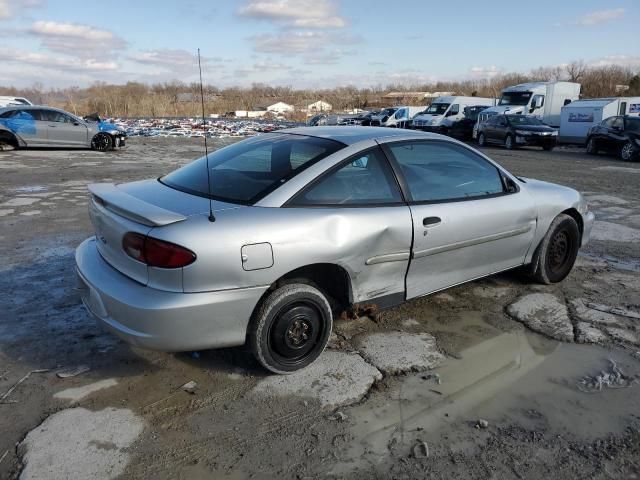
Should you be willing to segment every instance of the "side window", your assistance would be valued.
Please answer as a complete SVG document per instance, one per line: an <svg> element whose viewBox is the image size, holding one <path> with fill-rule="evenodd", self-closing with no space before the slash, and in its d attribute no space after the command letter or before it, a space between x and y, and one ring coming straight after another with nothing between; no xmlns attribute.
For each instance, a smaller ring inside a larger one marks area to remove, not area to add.
<svg viewBox="0 0 640 480"><path fill-rule="evenodd" d="M449 111L449 115L456 115L459 113L460 109L460 108L459 104L455 104L451 106Z"/></svg>
<svg viewBox="0 0 640 480"><path fill-rule="evenodd" d="M444 142L423 142L415 143L390 144L390 148L404 175L413 201L422 202L466 199L498 194L504 192L501 176L497 168L487 161L464 147Z"/></svg>
<svg viewBox="0 0 640 480"><path fill-rule="evenodd" d="M16 110L10 110L5 112L4 111L1 115L0 113L0 118L9 118L13 117L16 112Z"/></svg>
<svg viewBox="0 0 640 480"><path fill-rule="evenodd" d="M612 125L613 128L617 128L622 129L624 128L624 124L623 119L622 117L614 117L614 119Z"/></svg>
<svg viewBox="0 0 640 480"><path fill-rule="evenodd" d="M43 119L50 122L67 123L73 123L73 120L67 115L63 113L52 110L42 110Z"/></svg>
<svg viewBox="0 0 640 480"><path fill-rule="evenodd" d="M570 99L565 99L563 105L564 106L565 106L571 103L573 101Z"/></svg>
<svg viewBox="0 0 640 480"><path fill-rule="evenodd" d="M350 159L337 170L332 171L317 182L296 196L289 204L296 206L347 206L400 203L402 199L399 190L389 166L379 148L363 152Z"/></svg>
<svg viewBox="0 0 640 480"><path fill-rule="evenodd" d="M405 118L406 114L406 109L400 109L396 112L395 117L396 119L400 119Z"/></svg>
<svg viewBox="0 0 640 480"><path fill-rule="evenodd" d="M503 126L507 126L507 122L505 118L501 116L499 117L498 117L496 121L498 126L505 127Z"/></svg>

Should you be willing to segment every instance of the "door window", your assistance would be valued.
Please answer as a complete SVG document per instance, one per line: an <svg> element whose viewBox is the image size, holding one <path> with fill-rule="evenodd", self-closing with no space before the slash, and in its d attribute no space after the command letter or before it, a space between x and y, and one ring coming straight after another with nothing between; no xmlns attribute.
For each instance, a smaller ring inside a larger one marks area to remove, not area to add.
<svg viewBox="0 0 640 480"><path fill-rule="evenodd" d="M607 128L611 128L616 117L610 117L602 121L602 126Z"/></svg>
<svg viewBox="0 0 640 480"><path fill-rule="evenodd" d="M389 146L404 175L413 201L418 202L437 202L485 197L505 193L500 172L495 166L465 147L443 142L412 142L395 144Z"/></svg>
<svg viewBox="0 0 640 480"><path fill-rule="evenodd" d="M51 122L66 123L74 123L74 120L70 116L58 111L50 110L42 110L43 120Z"/></svg>
<svg viewBox="0 0 640 480"><path fill-rule="evenodd" d="M385 158L379 149L375 148L352 157L344 164L337 169L327 174L292 200L289 205L300 206L343 206L385 204L396 204L402 202L401 195L393 174Z"/></svg>
<svg viewBox="0 0 640 480"><path fill-rule="evenodd" d="M612 123L612 128L617 129L623 129L624 127L623 117L614 117L614 119Z"/></svg>
<svg viewBox="0 0 640 480"><path fill-rule="evenodd" d="M456 104L452 105L449 111L449 115L451 116L456 115L459 113L459 104Z"/></svg>

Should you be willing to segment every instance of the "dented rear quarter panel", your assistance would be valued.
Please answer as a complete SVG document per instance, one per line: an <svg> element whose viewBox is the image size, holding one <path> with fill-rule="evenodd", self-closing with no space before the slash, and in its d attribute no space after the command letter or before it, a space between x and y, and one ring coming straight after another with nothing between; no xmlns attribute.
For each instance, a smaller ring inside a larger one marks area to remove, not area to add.
<svg viewBox="0 0 640 480"><path fill-rule="evenodd" d="M404 283L412 237L412 224L408 206L400 205L391 207L363 208L297 208L253 207L217 212L215 222L209 222L205 216L193 216L186 221L152 230L151 236L182 245L198 253L198 261L183 269L183 288L186 293L270 285L286 274L300 267L322 263L336 264L344 268L350 277L352 301L357 302L394 293L404 292ZM273 252L273 265L268 268L246 271L242 263L242 246L269 242ZM402 253L394 260L367 265L367 259L392 253Z"/></svg>

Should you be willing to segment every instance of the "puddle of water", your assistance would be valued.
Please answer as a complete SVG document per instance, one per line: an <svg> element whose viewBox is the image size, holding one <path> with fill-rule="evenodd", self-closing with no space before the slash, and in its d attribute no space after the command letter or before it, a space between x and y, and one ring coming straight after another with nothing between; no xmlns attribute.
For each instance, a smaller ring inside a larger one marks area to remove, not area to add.
<svg viewBox="0 0 640 480"><path fill-rule="evenodd" d="M527 424L533 421L526 416L527 411L540 412L548 427L556 433L567 432L582 438L592 438L623 431L625 414L639 413L635 393L627 389L603 391L593 395L578 391L575 383L585 376L599 373L607 367L609 357L618 360L622 353L613 353L597 347L555 342L526 331L515 331L491 337L461 351L459 359L448 358L441 367L434 370L441 380L440 384L424 374L415 374L401 378L382 397L352 408L347 413L353 424L351 432L354 438L342 459L331 472L335 474L346 474L356 468L383 464L391 451L398 450L406 456L417 438L441 447L444 438L455 429L471 429L478 418L487 418L491 425ZM638 374L640 365L626 356L625 373Z"/></svg>

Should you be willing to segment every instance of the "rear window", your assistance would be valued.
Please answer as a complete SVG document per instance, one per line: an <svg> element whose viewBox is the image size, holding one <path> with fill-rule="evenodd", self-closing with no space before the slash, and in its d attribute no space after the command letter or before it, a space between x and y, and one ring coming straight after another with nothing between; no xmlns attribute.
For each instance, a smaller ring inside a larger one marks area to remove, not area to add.
<svg viewBox="0 0 640 480"><path fill-rule="evenodd" d="M192 194L235 203L252 204L311 165L344 147L342 143L332 140L293 134L267 134L242 141L209 154L210 192L207 183L206 157L201 158L161 178L160 181L167 186Z"/></svg>
<svg viewBox="0 0 640 480"><path fill-rule="evenodd" d="M640 118L627 118L626 123L626 130L640 134Z"/></svg>

